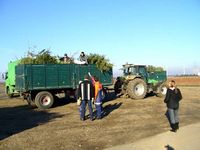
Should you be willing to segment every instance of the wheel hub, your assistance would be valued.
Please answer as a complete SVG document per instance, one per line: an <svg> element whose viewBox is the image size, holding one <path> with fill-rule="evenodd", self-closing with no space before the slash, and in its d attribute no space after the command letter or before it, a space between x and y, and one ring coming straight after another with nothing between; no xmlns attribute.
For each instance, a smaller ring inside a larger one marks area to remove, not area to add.
<svg viewBox="0 0 200 150"><path fill-rule="evenodd" d="M162 87L161 92L163 95L166 95L167 89L166 87Z"/></svg>
<svg viewBox="0 0 200 150"><path fill-rule="evenodd" d="M138 84L136 85L134 90L136 95L139 96L143 95L145 88L144 90L144 85L142 84Z"/></svg>
<svg viewBox="0 0 200 150"><path fill-rule="evenodd" d="M49 96L44 96L43 98L42 96L41 103L46 106L47 105L49 105L51 101Z"/></svg>

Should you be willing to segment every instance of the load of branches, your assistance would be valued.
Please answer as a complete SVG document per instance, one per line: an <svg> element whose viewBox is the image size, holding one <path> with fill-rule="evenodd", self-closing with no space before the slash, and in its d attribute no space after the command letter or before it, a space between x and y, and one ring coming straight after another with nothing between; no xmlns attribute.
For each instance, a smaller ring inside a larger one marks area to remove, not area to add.
<svg viewBox="0 0 200 150"><path fill-rule="evenodd" d="M107 60L104 55L94 54L89 54L88 57L88 63L91 64L96 64L98 68L102 71L108 71L112 69L113 65L113 64L110 63L108 58Z"/></svg>
<svg viewBox="0 0 200 150"><path fill-rule="evenodd" d="M43 49L37 53L28 51L28 53L26 57L24 57L20 60L20 64L57 64L62 63L59 59L61 58L54 56L51 55L51 51L48 49ZM102 71L108 71L112 69L113 66L114 65L109 62L109 59L106 59L104 55L94 54L90 54L87 56L88 60L88 64L96 64L99 70L100 69ZM72 62L73 64L73 61Z"/></svg>
<svg viewBox="0 0 200 150"><path fill-rule="evenodd" d="M164 71L164 68L162 67L158 67L150 65L147 66L147 71L150 72L155 72Z"/></svg>
<svg viewBox="0 0 200 150"><path fill-rule="evenodd" d="M58 63L56 57L57 56L52 56L50 50L46 49L44 49L42 50L37 53L32 52L28 52L27 56L23 58L20 60L20 64L54 64Z"/></svg>

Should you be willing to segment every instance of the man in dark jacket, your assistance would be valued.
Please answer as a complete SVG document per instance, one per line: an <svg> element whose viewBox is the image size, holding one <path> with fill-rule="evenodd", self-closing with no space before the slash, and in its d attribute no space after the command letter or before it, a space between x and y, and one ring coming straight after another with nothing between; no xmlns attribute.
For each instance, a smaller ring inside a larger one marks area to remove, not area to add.
<svg viewBox="0 0 200 150"><path fill-rule="evenodd" d="M180 90L176 87L174 79L173 81L172 79L169 83L169 88L167 90L166 96L164 100L164 101L167 105L167 113L168 113L171 126L172 130L170 131L175 132L176 132L177 129L179 129L179 119L178 112L179 106L179 102L182 98L182 96Z"/></svg>
<svg viewBox="0 0 200 150"><path fill-rule="evenodd" d="M81 81L79 84L78 93L78 97L81 98L80 114L80 118L83 122L85 120L86 104L88 104L90 115L90 120L93 121L93 116L92 101L94 98L94 87L91 81L87 79L89 78L86 74L84 81Z"/></svg>

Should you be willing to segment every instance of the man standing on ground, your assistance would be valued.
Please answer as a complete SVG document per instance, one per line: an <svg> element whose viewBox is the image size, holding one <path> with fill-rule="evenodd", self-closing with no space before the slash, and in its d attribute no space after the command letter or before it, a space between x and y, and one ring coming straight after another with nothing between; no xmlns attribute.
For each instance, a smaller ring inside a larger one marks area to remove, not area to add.
<svg viewBox="0 0 200 150"><path fill-rule="evenodd" d="M93 116L92 101L94 98L94 88L91 81L90 82L89 78L87 74L84 79L85 80L79 83L78 93L78 97L82 98L81 99L80 114L80 118L83 122L85 120L86 104L88 104L90 115L90 120L93 121Z"/></svg>
<svg viewBox="0 0 200 150"><path fill-rule="evenodd" d="M101 119L102 118L101 114L102 112L102 108L103 92L103 87L98 78L99 77L94 76L94 78L90 73L90 71L88 74L90 77L92 81L92 83L94 87L95 92L94 95L95 99L94 97L95 106L97 111L97 119Z"/></svg>
<svg viewBox="0 0 200 150"><path fill-rule="evenodd" d="M171 80L169 83L169 88L167 90L166 96L164 100L164 101L167 105L167 112L169 115L170 123L172 130L170 131L175 132L180 128L179 127L179 117L178 113L179 107L179 102L182 98L182 95L179 89L177 88L174 80Z"/></svg>

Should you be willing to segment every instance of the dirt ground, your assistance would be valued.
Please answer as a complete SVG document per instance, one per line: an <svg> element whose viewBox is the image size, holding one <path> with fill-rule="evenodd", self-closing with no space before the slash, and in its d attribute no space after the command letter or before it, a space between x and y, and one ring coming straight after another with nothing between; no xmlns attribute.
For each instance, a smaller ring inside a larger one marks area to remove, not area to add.
<svg viewBox="0 0 200 150"><path fill-rule="evenodd" d="M185 76L181 77L170 77L169 76L168 81L173 80L175 80L177 85L190 86L198 86L196 85L200 86L200 76Z"/></svg>
<svg viewBox="0 0 200 150"><path fill-rule="evenodd" d="M131 143L143 138L170 130L168 122L164 114L165 114L166 108L162 98L160 98L151 95L142 100L135 100L120 98L114 98L111 92L107 100L103 105L104 109L104 116L102 120L98 120L90 121L89 119L83 122L79 118L78 106L76 105L75 101L71 101L63 99L57 101L53 108L43 111L36 108L34 109L29 107L25 101L18 97L11 99L6 98L4 94L2 84L0 87L0 150L19 149L47 149L83 150L100 150L118 145ZM180 105L180 126L184 126L190 124L200 122L200 86L184 87L178 87L182 90L183 99Z"/></svg>

